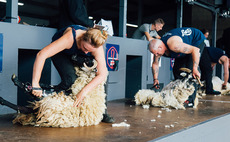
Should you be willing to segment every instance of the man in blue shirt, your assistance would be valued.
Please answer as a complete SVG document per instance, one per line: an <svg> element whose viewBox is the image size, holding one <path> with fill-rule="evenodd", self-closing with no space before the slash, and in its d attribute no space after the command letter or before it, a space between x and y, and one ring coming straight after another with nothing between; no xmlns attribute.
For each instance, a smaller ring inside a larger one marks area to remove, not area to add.
<svg viewBox="0 0 230 142"><path fill-rule="evenodd" d="M177 28L170 31L164 35L161 39L162 40L156 39L151 40L149 45L149 49L154 55L154 60L152 66L153 70L154 84L159 83L157 79L158 75L159 67L158 62L161 56L164 56L172 58L176 58L175 61L173 71L175 79L176 79L180 78L179 69L182 67L186 67L192 70L193 72L193 77L196 78L196 76L200 78L200 74L198 70L198 68L200 57L200 52L201 54L205 45L204 42L205 38L203 34L198 29L192 28Z"/></svg>
<svg viewBox="0 0 230 142"><path fill-rule="evenodd" d="M211 65L210 71L211 69L210 73L206 71L205 73L202 73L201 78L201 80L211 81L212 77L212 70L217 63L222 64L224 69L224 81L222 85L222 89L224 90L228 89L226 87L229 77L229 59L224 50L218 48L212 47L205 47L205 48L208 52L207 51L207 55L202 54L201 60L206 60L205 63L205 64L209 64L210 67ZM207 77L211 79L206 79L204 78L208 78ZM211 64L210 62L211 60ZM209 83L211 83L210 81Z"/></svg>
<svg viewBox="0 0 230 142"><path fill-rule="evenodd" d="M205 46L204 40L206 39L201 31L197 29L189 27L186 27L182 28L177 28L170 31L169 32L162 36L161 40L157 39L150 40L149 47L150 52L154 54L154 57L152 67L153 73L154 85L159 84L158 78L159 68L159 60L161 56L167 56L165 57L175 58L175 60L173 70L174 78L177 79L181 78L179 69L183 67L185 67L191 69L194 78L200 78L201 76L199 71L198 70L198 66L200 62L200 56L202 53ZM220 92L215 91L212 89L207 91L206 92L206 93L213 94L220 94ZM207 64L203 64L202 70L206 70L210 67L205 65ZM192 101L196 98L194 94ZM202 59L201 62L203 62Z"/></svg>

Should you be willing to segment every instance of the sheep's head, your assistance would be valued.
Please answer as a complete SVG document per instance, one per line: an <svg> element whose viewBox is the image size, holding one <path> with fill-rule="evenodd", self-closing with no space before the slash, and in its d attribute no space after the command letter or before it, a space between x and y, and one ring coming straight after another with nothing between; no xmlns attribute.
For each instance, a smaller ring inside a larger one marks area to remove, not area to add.
<svg viewBox="0 0 230 142"><path fill-rule="evenodd" d="M91 71L93 71L95 68L96 70L97 65L97 61L95 60L93 56L82 55L78 55L76 54L72 56L72 60L75 66L79 66L77 67L82 68L80 69L86 72Z"/></svg>

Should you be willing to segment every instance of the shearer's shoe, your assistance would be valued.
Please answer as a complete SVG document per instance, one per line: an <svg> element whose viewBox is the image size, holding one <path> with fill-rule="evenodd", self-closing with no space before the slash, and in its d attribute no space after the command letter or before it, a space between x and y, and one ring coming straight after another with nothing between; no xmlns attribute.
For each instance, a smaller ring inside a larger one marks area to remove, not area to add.
<svg viewBox="0 0 230 142"><path fill-rule="evenodd" d="M220 95L221 93L221 92L213 90L211 91L206 92L207 95Z"/></svg>
<svg viewBox="0 0 230 142"><path fill-rule="evenodd" d="M187 108L193 108L194 104L190 102L187 100L184 102L184 107Z"/></svg>
<svg viewBox="0 0 230 142"><path fill-rule="evenodd" d="M110 116L107 114L103 114L103 117L102 122L108 123L112 123L115 122L114 118Z"/></svg>

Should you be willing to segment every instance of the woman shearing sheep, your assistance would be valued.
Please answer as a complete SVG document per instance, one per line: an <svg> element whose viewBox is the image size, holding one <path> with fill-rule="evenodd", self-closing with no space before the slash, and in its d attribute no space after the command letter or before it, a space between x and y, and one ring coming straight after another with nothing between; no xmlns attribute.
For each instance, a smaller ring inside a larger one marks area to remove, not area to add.
<svg viewBox="0 0 230 142"><path fill-rule="evenodd" d="M32 94L38 97L42 97L42 90L39 84L40 79L44 64L46 59L50 57L61 78L61 82L55 89L56 93L57 92L65 90L68 95L68 90L74 82L78 76L75 73L74 65L71 59L72 55L76 54L78 55L84 55L93 56L97 63L97 68L96 77L91 80L77 95L76 93L76 99L72 107L79 107L82 101L87 94L106 79L108 72L106 66L104 53L103 46L107 38L107 31L101 31L95 28L90 28L88 29L82 26L78 25L71 25L71 26L64 28L60 30L53 36L52 40L53 42L42 49L37 55L34 64L33 68L32 85L33 89ZM110 117L107 113L102 116L105 118L101 121L110 123L114 121L112 117Z"/></svg>

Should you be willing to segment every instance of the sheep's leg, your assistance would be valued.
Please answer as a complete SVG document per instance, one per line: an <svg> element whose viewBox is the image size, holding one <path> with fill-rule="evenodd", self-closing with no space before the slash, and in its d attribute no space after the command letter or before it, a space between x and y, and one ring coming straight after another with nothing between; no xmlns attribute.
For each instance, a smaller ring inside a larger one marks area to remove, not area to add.
<svg viewBox="0 0 230 142"><path fill-rule="evenodd" d="M0 104L3 105L7 106L13 109L14 110L19 111L20 113L29 114L27 113L32 113L35 111L33 109L21 106L16 105L6 100L1 97L0 98Z"/></svg>

